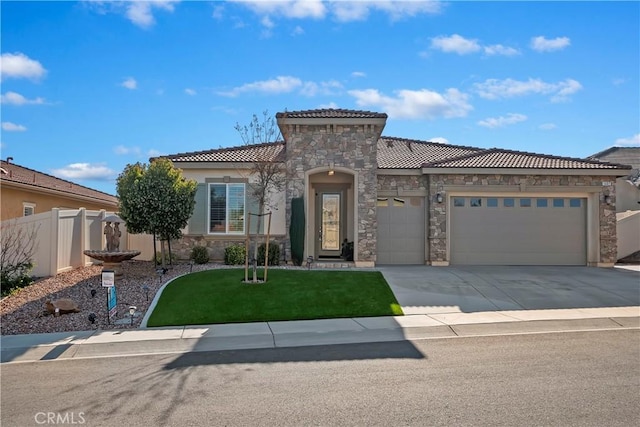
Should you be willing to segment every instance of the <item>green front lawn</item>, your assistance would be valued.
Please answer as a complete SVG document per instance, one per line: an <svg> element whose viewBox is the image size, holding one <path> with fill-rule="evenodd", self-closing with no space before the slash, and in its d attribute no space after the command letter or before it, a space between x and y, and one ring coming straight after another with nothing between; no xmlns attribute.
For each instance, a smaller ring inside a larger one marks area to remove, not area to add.
<svg viewBox="0 0 640 427"><path fill-rule="evenodd" d="M311 319L403 315L401 308L381 273L365 271L333 271L268 269L268 282L260 284L244 284L244 269L214 269L190 274L180 277L166 286L148 321L150 327L264 321L277 321Z"/></svg>

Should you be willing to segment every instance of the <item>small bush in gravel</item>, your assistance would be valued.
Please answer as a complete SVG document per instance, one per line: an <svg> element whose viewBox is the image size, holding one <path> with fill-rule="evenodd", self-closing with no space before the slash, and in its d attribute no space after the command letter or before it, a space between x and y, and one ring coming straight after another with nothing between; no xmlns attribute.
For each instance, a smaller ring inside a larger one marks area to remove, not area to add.
<svg viewBox="0 0 640 427"><path fill-rule="evenodd" d="M205 264L209 262L209 255L206 247L202 246L194 246L191 251L190 258L191 259L197 264Z"/></svg>
<svg viewBox="0 0 640 427"><path fill-rule="evenodd" d="M225 250L224 261L226 265L240 265L245 263L246 254L246 250L245 246L236 244L226 247Z"/></svg>

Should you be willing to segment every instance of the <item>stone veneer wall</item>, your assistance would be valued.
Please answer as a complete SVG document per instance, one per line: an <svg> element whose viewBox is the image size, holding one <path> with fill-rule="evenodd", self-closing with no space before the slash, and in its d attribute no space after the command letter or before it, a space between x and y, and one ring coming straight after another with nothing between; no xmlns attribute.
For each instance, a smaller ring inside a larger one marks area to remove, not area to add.
<svg viewBox="0 0 640 427"><path fill-rule="evenodd" d="M425 175L416 176L416 175L411 176L395 175L378 175L377 180L377 191L390 191L397 190L399 195L403 192L426 191L428 190L428 181Z"/></svg>
<svg viewBox="0 0 640 427"><path fill-rule="evenodd" d="M305 190L305 171L319 167L327 167L332 163L337 167L342 167L353 171L357 177L358 188L354 189L357 201L358 222L355 226L357 235L356 261L365 262L375 262L377 229L376 201L377 142L383 127L370 124L347 125L325 124L312 125L287 124L281 127L281 131L286 141L286 164L287 176L286 199L286 223L290 225L291 211L291 198L304 196ZM290 245L287 241L287 257L290 257Z"/></svg>
<svg viewBox="0 0 640 427"><path fill-rule="evenodd" d="M171 250L176 255L179 260L190 260L191 250L194 246L203 246L207 248L211 262L223 262L225 249L229 246L234 245L245 245L245 240L240 236L236 238L226 236L217 238L206 236L193 236L185 235L180 239L171 241ZM270 245L274 243L280 245L281 252L280 255L281 264L284 264L285 258L284 246L285 242L285 236L281 235L272 235L270 238ZM259 239L259 244L265 242L265 237ZM252 238L250 245L252 251L254 239ZM158 245L158 251L160 250Z"/></svg>
<svg viewBox="0 0 640 427"><path fill-rule="evenodd" d="M616 176L602 176L530 175L458 175L448 174L446 175L431 175L429 182L429 189L430 199L434 198L439 186L455 185L478 186L496 186L500 185L521 186L522 192L531 187L542 186L551 186L563 188L568 192L575 191L580 191L580 187L589 186L602 186L603 181L616 182ZM600 263L616 263L617 257L615 190L615 185L605 187L614 203L610 205L604 202L603 192L600 193L599 211L600 221L599 227L600 235ZM436 263L448 261L446 257L447 236L446 227L446 203L428 203L428 217L429 263ZM488 187L486 191L492 191Z"/></svg>

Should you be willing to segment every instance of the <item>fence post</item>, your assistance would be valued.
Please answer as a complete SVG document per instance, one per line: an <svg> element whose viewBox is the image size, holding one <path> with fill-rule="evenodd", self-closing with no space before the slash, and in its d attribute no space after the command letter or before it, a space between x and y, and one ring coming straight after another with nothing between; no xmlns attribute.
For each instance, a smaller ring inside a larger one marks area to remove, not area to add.
<svg viewBox="0 0 640 427"><path fill-rule="evenodd" d="M50 270L49 275L53 276L57 275L58 269L58 263L59 241L59 208L52 208L51 213L51 237Z"/></svg>

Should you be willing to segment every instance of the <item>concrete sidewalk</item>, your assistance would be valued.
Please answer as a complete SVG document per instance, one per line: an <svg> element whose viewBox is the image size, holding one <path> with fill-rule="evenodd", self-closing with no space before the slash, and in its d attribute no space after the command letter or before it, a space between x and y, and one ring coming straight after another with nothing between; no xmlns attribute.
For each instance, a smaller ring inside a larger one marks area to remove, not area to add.
<svg viewBox="0 0 640 427"><path fill-rule="evenodd" d="M198 351L253 349L372 342L380 342L493 335L592 330L640 329L640 307L620 307L554 310L525 310L460 313L421 314L392 317L379 317L229 324L126 330L105 330L7 336L0 337L1 363L7 363L155 354L177 354Z"/></svg>

